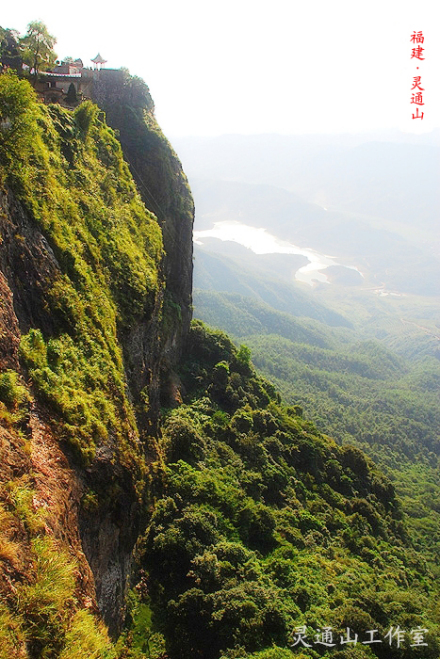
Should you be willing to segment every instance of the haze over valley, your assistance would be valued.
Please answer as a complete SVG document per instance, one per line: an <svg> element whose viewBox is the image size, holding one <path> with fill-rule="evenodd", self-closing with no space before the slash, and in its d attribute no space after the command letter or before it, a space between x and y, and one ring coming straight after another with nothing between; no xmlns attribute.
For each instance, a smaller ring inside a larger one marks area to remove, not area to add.
<svg viewBox="0 0 440 659"><path fill-rule="evenodd" d="M239 224L265 230L279 240L332 257L344 266L357 269L362 275L357 276L340 268L321 273L316 281L337 281L369 290L376 289L403 294L438 295L440 291L440 242L439 233L440 195L438 181L440 166L439 136L437 132L419 137L390 132L381 135L313 136L227 136L215 138L181 138L173 141L183 161L197 202L195 228L197 241L198 231L222 230L222 240L227 239L226 227ZM211 252L225 251L216 241L200 242Z"/></svg>

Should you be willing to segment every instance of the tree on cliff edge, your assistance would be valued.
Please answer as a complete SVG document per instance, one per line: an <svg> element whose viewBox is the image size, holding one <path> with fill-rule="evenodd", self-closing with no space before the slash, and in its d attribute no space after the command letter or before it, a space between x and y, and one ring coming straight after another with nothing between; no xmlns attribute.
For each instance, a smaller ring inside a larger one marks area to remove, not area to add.
<svg viewBox="0 0 440 659"><path fill-rule="evenodd" d="M53 49L56 42L56 38L49 34L47 27L42 21L31 21L28 26L28 30L26 34L21 40L21 44L24 49L24 60L33 70L35 83L39 71L49 69L55 62L57 57Z"/></svg>

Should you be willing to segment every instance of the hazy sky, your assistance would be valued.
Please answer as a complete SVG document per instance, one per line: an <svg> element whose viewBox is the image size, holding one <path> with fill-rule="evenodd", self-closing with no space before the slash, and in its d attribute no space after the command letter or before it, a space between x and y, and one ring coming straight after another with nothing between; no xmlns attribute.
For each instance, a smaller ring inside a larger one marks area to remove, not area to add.
<svg viewBox="0 0 440 659"><path fill-rule="evenodd" d="M198 135L217 135L225 133L303 133L360 131L394 127L413 132L426 131L440 126L440 10L436 0L302 0L273 0L263 3L256 0L160 0L139 4L129 0L122 2L63 3L58 0L42 0L38 3L22 0L1 4L0 25L25 32L28 21L42 19L58 40L56 50L59 56L81 57L87 66L99 50L111 69L125 66L146 80L155 101L157 117L167 136ZM423 120L411 118L417 107L411 101L414 77L420 75L424 106L418 108L425 113ZM411 33L423 31L423 62L412 58Z"/></svg>

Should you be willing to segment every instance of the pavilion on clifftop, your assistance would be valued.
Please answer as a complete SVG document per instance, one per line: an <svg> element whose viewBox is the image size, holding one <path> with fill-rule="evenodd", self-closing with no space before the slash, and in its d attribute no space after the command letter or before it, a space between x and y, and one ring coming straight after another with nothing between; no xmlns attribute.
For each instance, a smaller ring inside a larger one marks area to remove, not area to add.
<svg viewBox="0 0 440 659"><path fill-rule="evenodd" d="M96 57L93 59L90 60L95 64L95 69L99 70L100 69L101 69L103 65L108 61L106 60L104 60L100 54L99 52Z"/></svg>

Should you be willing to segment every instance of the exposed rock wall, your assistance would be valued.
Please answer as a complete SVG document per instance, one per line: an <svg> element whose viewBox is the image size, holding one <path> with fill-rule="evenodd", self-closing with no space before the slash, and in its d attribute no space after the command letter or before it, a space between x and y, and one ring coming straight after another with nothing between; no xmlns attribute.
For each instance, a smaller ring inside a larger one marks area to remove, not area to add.
<svg viewBox="0 0 440 659"><path fill-rule="evenodd" d="M100 71L101 76L95 85L95 100L105 112L107 121L117 132L125 157L145 204L156 216L162 229L165 253L163 266L166 285L161 333L161 344L159 357L162 382L159 388L166 403L172 402L174 394L172 369L179 358L183 341L188 331L192 313L193 254L192 233L194 214L194 205L187 179L177 156L161 131L154 116L154 106L147 87L138 79L125 77L116 71L112 72ZM140 331L136 328L126 345L139 345ZM157 379L152 373L152 402L158 389ZM147 353L154 354L155 346L147 339L143 342L148 344Z"/></svg>
<svg viewBox="0 0 440 659"><path fill-rule="evenodd" d="M0 475L5 480L33 471L28 485L36 492L36 503L49 511L46 533L56 538L80 566L76 577L80 604L100 612L114 637L118 635L124 618L125 597L133 566L133 551L140 533L144 530L148 505L148 464L158 459L154 438L159 430L160 406L179 402L179 382L174 372L191 319L193 202L181 165L153 118L151 101L146 112L144 87L131 87L127 96L124 76L110 76L111 84L96 87L96 96L112 127L119 131L123 149L145 204L157 217L162 230L165 255L162 260L156 220L143 208L114 137L92 108L84 104L73 115L65 110L40 106L29 99L29 135L23 130L23 146L16 144L20 164L5 151L5 168L0 171L0 367L15 372L17 386L28 394L27 412L17 423L3 407L1 447L4 467ZM99 381L85 382L80 367L69 384L70 365L64 356L70 351L78 365L89 350L89 358L105 360L103 373L90 370L90 378L102 378L104 392L100 392ZM135 292L144 290L140 263L129 237L135 233L150 266L144 277L148 290L130 304L130 285ZM19 351L20 341L34 333L39 337L42 362L35 351L32 364ZM87 426L87 401L102 394L103 416ZM62 236L81 240L75 249ZM29 438L30 448L20 442L20 431ZM108 276L113 266L121 274L117 279ZM88 175L96 182L96 190L86 183ZM72 442L69 427L79 439ZM39 185L28 185L33 176ZM138 234L132 221L140 222ZM79 460L81 446L87 449Z"/></svg>
<svg viewBox="0 0 440 659"><path fill-rule="evenodd" d="M32 484L36 492L36 505L49 511L48 530L75 556L81 566L79 581L84 597L88 597L91 605L100 610L111 632L116 634L122 624L126 590L132 565L132 553L141 523L140 511L130 475L122 466L116 463L111 448L100 447L92 464L84 469L75 460L50 412L35 399L30 405L28 417L21 424L21 429L30 440L30 454L25 451L23 443L13 430L1 429L1 450L0 481L4 482L32 472ZM62 271L50 246L38 227L11 191L4 189L0 191L0 234L2 238L0 253L0 370L10 369L18 373L22 383L27 381L26 369L20 364L18 349L21 337L32 327L42 328L46 336L55 332L55 327L47 305L47 294L52 283ZM86 508L82 503L85 494L92 491L108 493L95 508Z"/></svg>

